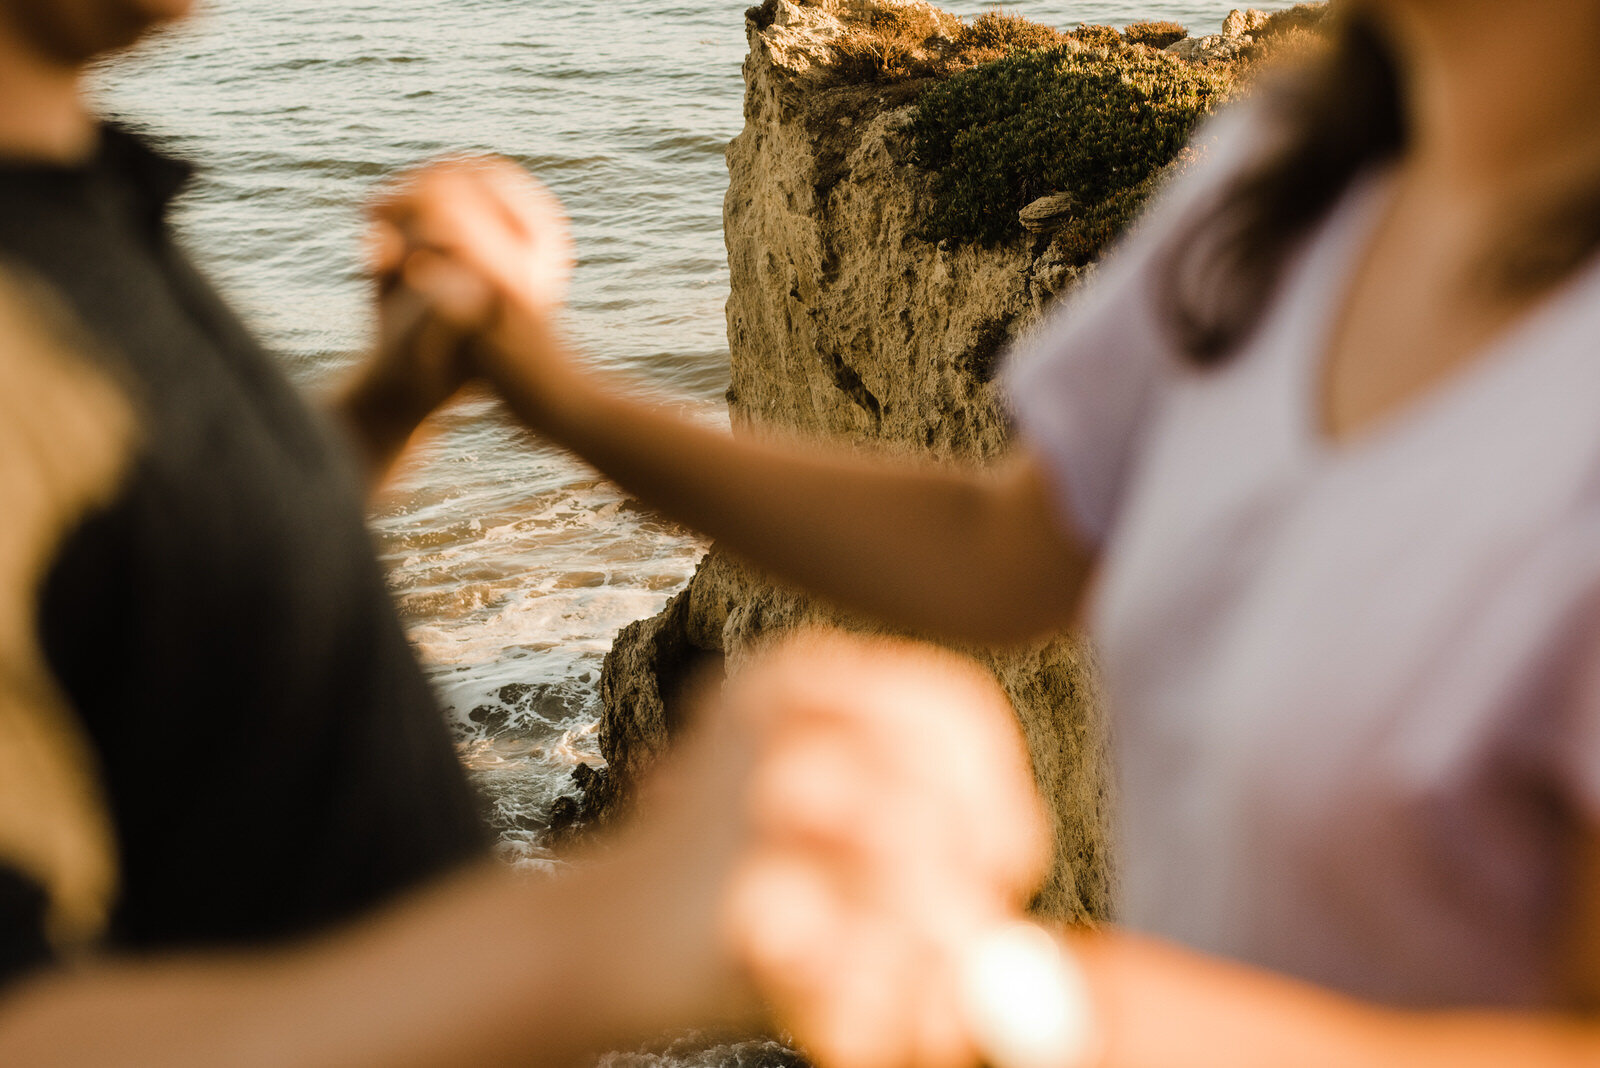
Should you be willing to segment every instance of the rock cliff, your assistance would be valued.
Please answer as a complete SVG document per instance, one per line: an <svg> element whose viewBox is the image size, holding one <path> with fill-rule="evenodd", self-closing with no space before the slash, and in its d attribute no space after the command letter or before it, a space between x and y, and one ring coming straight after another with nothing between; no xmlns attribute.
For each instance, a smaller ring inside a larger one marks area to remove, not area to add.
<svg viewBox="0 0 1600 1068"><path fill-rule="evenodd" d="M747 14L745 129L726 149L730 180L723 218L732 279L727 319L732 368L728 400L736 434L768 427L985 464L1005 454L1008 420L993 376L1002 350L1036 321L1049 300L1089 271L1049 238L1051 202L1040 201L1012 239L995 244L932 242L918 236L934 195L931 176L914 163L907 128L923 81L840 78L835 45L843 35L884 15L938 28L956 21L918 0L770 0ZM677 723L677 690L698 661L724 656L732 667L757 637L816 621L868 627L771 581L714 548L688 585L660 615L625 628L605 663L600 747L611 766L608 793L619 794L664 749ZM968 650L992 668L1016 706L1031 749L1038 783L1053 808L1057 862L1036 906L1061 918L1102 918L1109 910L1111 875L1107 845L1108 787L1090 651L1079 639L1065 636L1023 650Z"/></svg>
<svg viewBox="0 0 1600 1068"><path fill-rule="evenodd" d="M745 129L726 150L730 177L724 216L732 283L727 313L731 360L730 409L736 433L768 426L963 459L993 460L1007 448L1006 417L993 379L997 356L1077 271L1037 260L1030 240L993 248L943 248L914 238L929 182L906 158L907 89L840 84L830 75L830 41L843 31L849 12L774 0L747 21L751 50L745 64ZM756 637L814 621L866 626L762 577L714 548L688 585L659 616L627 627L605 661L601 745L615 783L630 781L664 748L675 724L675 690L690 665L705 655L726 655L733 664ZM1059 863L1039 905L1057 915L1104 916L1108 899L1103 759L1088 651L1066 637L1028 650L977 654L994 668L1021 714L1042 790L1054 800Z"/></svg>

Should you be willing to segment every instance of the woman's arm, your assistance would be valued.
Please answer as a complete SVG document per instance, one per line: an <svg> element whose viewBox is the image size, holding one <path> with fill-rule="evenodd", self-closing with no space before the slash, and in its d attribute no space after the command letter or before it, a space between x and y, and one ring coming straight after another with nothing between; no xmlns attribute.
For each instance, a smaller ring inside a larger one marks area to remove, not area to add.
<svg viewBox="0 0 1600 1068"><path fill-rule="evenodd" d="M1600 828L1591 828L1580 843L1564 926L1563 998L1570 1010L1540 1014L1484 1011L1409 1012L1367 1004L1273 974L1204 957L1168 945L1114 931L1065 936L1087 976L1104 1040L1103 1068L1345 1068L1592 1068L1600 1063L1600 879Z"/></svg>
<svg viewBox="0 0 1600 1068"><path fill-rule="evenodd" d="M625 390L579 369L551 326L564 275L549 263L570 254L558 205L518 168L499 160L436 164L413 176L378 207L379 229L391 251L385 277L426 296L431 307L466 331L482 331L479 369L526 424L579 455L653 507L705 533L761 567L847 607L913 630L984 642L1019 641L1060 628L1072 615L1093 554L1067 530L1039 469L1026 458L997 471L917 464L794 439L738 437L689 422L672 412L628 397Z"/></svg>
<svg viewBox="0 0 1600 1068"><path fill-rule="evenodd" d="M566 372L554 383L551 367L570 368L548 326L539 317L511 314L494 336L504 351L493 381L514 412L649 504L780 577L857 611L916 630L983 642L1020 641L1060 628L1071 617L1091 558L1088 550L1064 529L1041 471L1025 456L995 470L924 464L774 436L738 436L700 425L579 372ZM547 366L536 374L526 368L536 362Z"/></svg>
<svg viewBox="0 0 1600 1068"><path fill-rule="evenodd" d="M1087 975L1103 1045L1097 1068L1509 1068L1589 1068L1600 1063L1600 1021L1580 1015L1479 1012L1404 1012L1364 1003L1277 975L1197 955L1186 950L1115 931L1066 937Z"/></svg>

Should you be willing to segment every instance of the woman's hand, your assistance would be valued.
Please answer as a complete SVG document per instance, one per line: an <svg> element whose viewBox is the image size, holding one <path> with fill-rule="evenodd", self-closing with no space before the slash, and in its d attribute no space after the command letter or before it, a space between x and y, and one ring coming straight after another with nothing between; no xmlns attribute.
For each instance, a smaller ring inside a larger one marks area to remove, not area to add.
<svg viewBox="0 0 1600 1068"><path fill-rule="evenodd" d="M431 163L403 176L373 203L367 265L376 283L378 343L375 353L342 390L334 405L366 462L372 484L377 484L423 421L477 376L490 378L503 394L513 373L529 415L552 390L547 381L565 366L552 342L550 321L564 299L572 268L572 248L564 217L555 198L517 166L498 158L468 158ZM518 336L510 346L490 343L509 328ZM495 359L503 351L517 351L515 363Z"/></svg>
<svg viewBox="0 0 1600 1068"><path fill-rule="evenodd" d="M540 399L564 388L573 373L555 340L553 321L566 297L573 268L574 251L565 215L555 196L518 166L499 157L470 157L429 163L401 177L373 206L373 269L383 295L405 292L458 337L474 337L478 342L459 368L463 375L481 374L502 392L515 387L530 414L540 409Z"/></svg>

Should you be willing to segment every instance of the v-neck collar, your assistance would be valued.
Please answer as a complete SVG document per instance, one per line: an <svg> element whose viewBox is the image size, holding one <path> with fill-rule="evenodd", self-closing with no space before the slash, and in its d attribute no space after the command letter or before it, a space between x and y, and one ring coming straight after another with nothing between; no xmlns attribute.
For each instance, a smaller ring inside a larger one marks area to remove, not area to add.
<svg viewBox="0 0 1600 1068"><path fill-rule="evenodd" d="M1295 451L1309 462L1325 464L1374 452L1415 433L1453 407L1515 373L1518 367L1560 344L1539 342L1540 336L1557 329L1592 303L1584 299L1600 280L1600 260L1585 264L1447 375L1393 410L1343 438L1330 437L1323 422L1326 365L1332 341L1362 257L1374 239L1394 192L1393 167L1386 167L1360 175L1329 215L1291 271L1286 288L1268 322L1250 346L1262 356L1272 352L1290 363L1282 379L1288 386Z"/></svg>

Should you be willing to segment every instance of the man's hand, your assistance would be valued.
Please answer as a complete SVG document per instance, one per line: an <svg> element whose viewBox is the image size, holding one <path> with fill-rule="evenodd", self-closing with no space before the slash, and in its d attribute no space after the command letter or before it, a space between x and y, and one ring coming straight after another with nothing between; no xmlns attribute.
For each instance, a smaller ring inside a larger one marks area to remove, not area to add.
<svg viewBox="0 0 1600 1068"><path fill-rule="evenodd" d="M946 650L901 641L812 632L783 642L745 662L712 701L683 745L641 789L638 820L594 860L577 864L586 909L610 916L604 934L632 964L608 970L610 993L633 1010L635 1031L692 1019L749 1025L759 1020L758 1001L825 1068L970 1068L978 1062L960 1002L959 967L974 938L1018 914L1044 874L1048 857L1046 823L1010 703L984 669Z"/></svg>
<svg viewBox="0 0 1600 1068"><path fill-rule="evenodd" d="M573 248L566 217L557 198L518 165L499 157L470 157L433 162L404 175L374 203L374 270L386 284L404 283L433 297L436 310L465 330L486 328L498 301L514 302L527 310L548 314L564 303L573 270ZM445 269L451 265L470 271L470 278Z"/></svg>
<svg viewBox="0 0 1600 1068"><path fill-rule="evenodd" d="M1049 859L1047 823L1011 706L991 676L975 664L946 651L907 642L816 634L788 642L759 658L729 683L724 699L730 712L751 718L770 734L748 798L756 843L733 888L728 928L738 953L779 1019L820 1063L833 1068L967 1068L978 1060L963 1014L959 984L960 964L976 936L1019 914L1043 876Z"/></svg>

